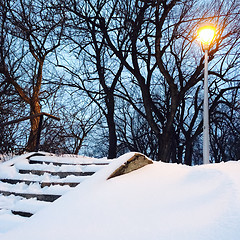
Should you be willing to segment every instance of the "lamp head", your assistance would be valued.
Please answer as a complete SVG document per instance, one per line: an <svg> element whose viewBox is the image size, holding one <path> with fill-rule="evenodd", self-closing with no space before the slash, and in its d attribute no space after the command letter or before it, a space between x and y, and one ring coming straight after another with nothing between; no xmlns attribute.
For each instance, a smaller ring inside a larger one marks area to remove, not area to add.
<svg viewBox="0 0 240 240"><path fill-rule="evenodd" d="M205 47L206 48L208 48L212 42L216 35L216 28L214 26L210 25L205 25L201 27L200 27L198 31L198 36L200 40Z"/></svg>

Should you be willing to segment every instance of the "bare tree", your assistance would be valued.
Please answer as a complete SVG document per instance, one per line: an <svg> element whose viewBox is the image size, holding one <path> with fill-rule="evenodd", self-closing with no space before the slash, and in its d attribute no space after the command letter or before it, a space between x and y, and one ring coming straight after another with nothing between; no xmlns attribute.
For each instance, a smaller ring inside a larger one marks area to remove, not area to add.
<svg viewBox="0 0 240 240"><path fill-rule="evenodd" d="M87 2L91 5L90 9L83 1L78 2L74 1L63 1L61 4L70 14L68 27L70 27L67 36L71 47L71 51L74 53L73 58L75 57L79 60L78 70L74 64L74 68L64 65L63 67L72 75L75 80L71 79L68 85L79 89L80 91L84 91L88 97L96 104L103 115L105 117L108 128L108 140L109 144L108 151L108 158L112 159L117 156L117 139L115 119L115 96L114 98L115 91L123 70L123 66L120 61L109 52L104 34L99 31L96 25L99 21L99 19L103 19L102 11L108 10L112 12L104 16L107 22L111 22L115 10L108 7L109 2L104 0L103 1Z"/></svg>
<svg viewBox="0 0 240 240"><path fill-rule="evenodd" d="M123 87L124 99L132 103L134 108L141 116L145 118L158 140L158 159L166 162L173 161L185 163L191 166L194 142L202 132L202 122L201 118L202 104L200 86L203 79L204 58L200 46L196 41L196 32L200 24L211 21L218 27L218 33L209 53L210 69L210 79L218 79L210 84L210 114L224 98L225 93L238 89L239 85L231 85L239 77L229 73L237 70L239 63L237 59L239 48L239 16L237 10L240 4L236 1L219 1L199 3L195 1L136 1L125 0L120 2L116 1L98 2L101 7L96 9L92 2L85 0L84 5L88 12L78 10L78 15L84 21L94 26L97 32L101 32L109 52L118 58L128 72L129 76L134 76L134 82L141 93L141 102L132 98L133 94L128 94L129 89ZM139 104L144 107L144 112ZM213 85L218 83L218 87Z"/></svg>
<svg viewBox="0 0 240 240"><path fill-rule="evenodd" d="M96 1L86 0L78 1L70 0L46 3L39 0L29 1L17 0L19 1L3 0L1 4L1 46L1 62L0 69L2 86L11 85L26 104L30 106L31 114L39 112L42 99L51 93L53 84L57 80L44 81L47 72L66 70L61 87L76 97L75 90L84 107L98 108L102 114L93 115L94 121L87 121L91 118L81 118L77 112L65 113L68 128L61 127L59 136L68 135L76 154L88 130L99 123L97 132L108 130L109 149L108 158L115 158L118 151L123 152L127 150L141 151L155 159L170 162L184 163L189 165L201 163L200 144L202 136L202 114L203 102L202 91L204 56L200 43L196 39L198 27L202 24L210 21L218 30L215 40L210 47L209 56L209 107L210 115L212 160L217 162L227 159L231 155L227 145L237 142L239 129L238 120L239 70L240 35L239 30L239 1L216 0L212 1L180 0L157 1L149 0L102 0ZM38 124L38 118L32 122L32 129L28 149L32 149L31 143ZM55 61L55 68L52 64L45 67L46 61L51 62ZM51 144L52 138L45 140L46 146ZM64 35L64 41L61 49L58 48ZM79 107L80 113L86 111ZM51 136L57 133L56 128Z"/></svg>
<svg viewBox="0 0 240 240"><path fill-rule="evenodd" d="M48 7L48 3L43 1L36 0L36 1L21 0L17 1L5 0L1 2L1 7L3 11L3 15L1 27L1 48L0 52L1 60L0 72L4 77L4 81L9 83L14 87L18 94L25 103L29 105L30 109L30 114L33 115L41 112L41 89L43 78L43 74L44 64L48 56L51 55L60 44L63 30L64 16L54 9ZM39 122L39 118L31 119L31 130L26 149L28 151L34 151L36 143L37 130Z"/></svg>

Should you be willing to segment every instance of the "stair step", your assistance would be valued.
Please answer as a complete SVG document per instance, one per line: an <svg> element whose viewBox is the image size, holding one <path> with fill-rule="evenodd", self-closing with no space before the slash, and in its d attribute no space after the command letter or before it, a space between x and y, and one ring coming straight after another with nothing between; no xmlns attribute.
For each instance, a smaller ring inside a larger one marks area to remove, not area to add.
<svg viewBox="0 0 240 240"><path fill-rule="evenodd" d="M66 178L66 177L71 175L78 176L90 176L94 174L96 172L55 172L39 170L30 170L24 169L20 169L18 170L20 174L31 174L29 173L37 175L41 176L39 175L44 175L44 173L46 173L50 174L54 176L59 176L61 178Z"/></svg>
<svg viewBox="0 0 240 240"><path fill-rule="evenodd" d="M38 183L40 184L42 188L48 186L48 187L54 185L64 186L67 185L71 187L75 187L80 183L78 182L40 182L42 183Z"/></svg>
<svg viewBox="0 0 240 240"><path fill-rule="evenodd" d="M14 192L4 191L0 190L0 194L4 195L5 196L15 195L16 196L20 196L27 199L34 198L35 198L40 201L51 202L52 202L59 198L60 197L62 196L60 195L45 194L41 194L25 193Z"/></svg>
<svg viewBox="0 0 240 240"><path fill-rule="evenodd" d="M20 211L11 210L12 214L17 215L24 217L30 217L34 214L32 213Z"/></svg>
<svg viewBox="0 0 240 240"><path fill-rule="evenodd" d="M80 182L43 182L27 180L17 179L0 179L1 182L7 183L11 184L22 183L22 182L28 185L30 185L32 183L39 183L42 188L46 186L49 186L47 187L54 185L64 186L67 185L71 187L73 187L77 186Z"/></svg>
<svg viewBox="0 0 240 240"><path fill-rule="evenodd" d="M12 184L22 183L22 182L28 185L30 185L32 183L36 183L36 181L27 180L15 179L0 179L1 182Z"/></svg>
<svg viewBox="0 0 240 240"><path fill-rule="evenodd" d="M47 155L37 152L36 152L31 155L25 158L29 160L31 158L36 156L39 157L44 157Z"/></svg>
<svg viewBox="0 0 240 240"><path fill-rule="evenodd" d="M88 166L89 165L100 165L105 166L103 165L107 165L110 163L75 163L59 162L55 162L40 160L33 160L29 159L29 164L51 164L55 166L70 165Z"/></svg>

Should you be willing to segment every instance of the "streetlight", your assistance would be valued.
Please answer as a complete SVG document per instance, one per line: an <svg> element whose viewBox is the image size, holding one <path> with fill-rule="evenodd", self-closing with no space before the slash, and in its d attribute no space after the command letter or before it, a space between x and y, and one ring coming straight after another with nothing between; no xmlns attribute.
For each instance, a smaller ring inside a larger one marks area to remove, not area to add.
<svg viewBox="0 0 240 240"><path fill-rule="evenodd" d="M211 44L216 34L216 30L213 26L209 25L202 26L204 27L199 28L198 35L203 45L203 48L205 52L205 56L204 75L204 95L203 116L203 164L208 164L209 162L209 116L208 95L208 52Z"/></svg>

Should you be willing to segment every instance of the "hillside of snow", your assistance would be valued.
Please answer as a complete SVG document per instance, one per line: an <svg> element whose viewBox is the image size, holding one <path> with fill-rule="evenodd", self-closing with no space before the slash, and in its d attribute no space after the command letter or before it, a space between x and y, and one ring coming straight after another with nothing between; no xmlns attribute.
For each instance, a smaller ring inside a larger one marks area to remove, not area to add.
<svg viewBox="0 0 240 240"><path fill-rule="evenodd" d="M134 154L128 153L118 158L70 191L66 193L52 204L47 206L25 221L20 223L10 231L0 234L0 240L35 240L50 239L65 240L69 239L74 240L161 240L240 240L240 161L191 167L182 165L155 162L133 172L107 180L111 173Z"/></svg>

